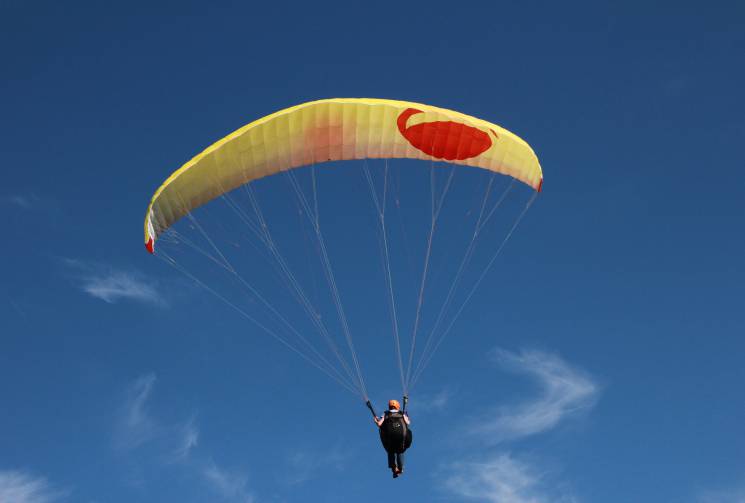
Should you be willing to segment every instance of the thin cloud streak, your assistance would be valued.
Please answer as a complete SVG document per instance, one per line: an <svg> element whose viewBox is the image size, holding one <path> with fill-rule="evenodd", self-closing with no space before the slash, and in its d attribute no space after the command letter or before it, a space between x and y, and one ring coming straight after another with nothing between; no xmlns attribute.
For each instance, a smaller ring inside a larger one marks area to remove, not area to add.
<svg viewBox="0 0 745 503"><path fill-rule="evenodd" d="M83 290L93 296L111 304L123 299L137 301L154 304L162 304L162 300L155 289L151 286L145 283L130 273L118 271L113 271L105 276L94 276L85 278L82 286Z"/></svg>
<svg viewBox="0 0 745 503"><path fill-rule="evenodd" d="M202 471L202 475L213 490L227 500L239 503L253 503L254 497L247 491L247 476L229 471L222 468L210 460Z"/></svg>
<svg viewBox="0 0 745 503"><path fill-rule="evenodd" d="M471 434L477 437L482 446L514 440L549 430L579 411L591 407L597 399L599 386L585 372L573 367L556 355L541 351L529 350L514 353L498 348L492 355L502 368L515 373L529 376L538 383L540 391L536 398L510 406L501 406L472 425ZM445 490L461 498L498 503L574 503L578 501L570 492L562 489L562 485L548 479L548 472L537 468L530 463L517 459L507 452L498 452L479 460L467 459L457 459L446 468L446 472L441 478Z"/></svg>
<svg viewBox="0 0 745 503"><path fill-rule="evenodd" d="M39 203L39 199L36 195L32 194L28 195L17 194L13 194L0 197L0 203L12 205L23 209L27 210L31 209Z"/></svg>
<svg viewBox="0 0 745 503"><path fill-rule="evenodd" d="M216 495L217 500L235 503L253 503L255 498L248 488L248 478L240 472L225 469L216 464L211 458L201 458L193 453L199 444L200 432L194 416L180 424L168 425L151 413L148 406L152 397L157 379L155 374L151 372L138 377L127 389L126 396L119 413L120 419L116 426L115 447L122 451L127 455L135 454L140 461L144 460L146 464L143 472L155 473L167 467L182 470ZM144 487L144 480L135 481Z"/></svg>
<svg viewBox="0 0 745 503"><path fill-rule="evenodd" d="M329 448L321 448L314 450L309 449L305 450L295 450L287 459L288 468L282 479L286 483L290 485L301 484L323 475L326 471L331 470L337 474L345 470L346 462L351 455L339 445Z"/></svg>
<svg viewBox="0 0 745 503"><path fill-rule="evenodd" d="M197 447L199 439L199 430L195 423L194 419L192 418L181 428L180 435L180 442L177 448L175 449L174 454L175 459L182 461L188 458L192 450Z"/></svg>
<svg viewBox="0 0 745 503"><path fill-rule="evenodd" d="M737 487L737 488L717 490L715 491L705 491L700 494L697 500L697 503L745 503L745 487Z"/></svg>
<svg viewBox="0 0 745 503"><path fill-rule="evenodd" d="M13 299L9 299L9 303L10 305L17 314L24 319L27 319L27 316L25 312Z"/></svg>
<svg viewBox="0 0 745 503"><path fill-rule="evenodd" d="M542 474L526 463L516 460L508 453L502 453L480 462L459 462L448 467L448 474L444 478L444 486L447 491L462 498L498 503L573 503L577 501L573 496L549 494L548 486Z"/></svg>
<svg viewBox="0 0 745 503"><path fill-rule="evenodd" d="M58 500L63 496L59 492L52 489L46 479L42 477L38 477L19 471L0 471L0 502L5 503L50 503Z"/></svg>
<svg viewBox="0 0 745 503"><path fill-rule="evenodd" d="M494 353L495 359L504 369L515 373L527 375L537 382L541 390L537 398L512 406L503 406L480 421L473 427L472 432L479 435L485 442L498 443L537 434L551 429L564 419L589 408L596 402L600 388L586 372L571 366L557 355L535 350L525 350L517 354L498 348Z"/></svg>
<svg viewBox="0 0 745 503"><path fill-rule="evenodd" d="M455 393L447 387L434 394L428 395L419 395L416 400L416 401L411 404L417 412L431 412L444 410Z"/></svg>
<svg viewBox="0 0 745 503"><path fill-rule="evenodd" d="M163 297L150 280L137 271L116 269L98 264L88 263L73 259L66 259L65 262L68 267L76 271L76 278L81 289L93 297L113 305L122 300L134 301L146 304L163 307L167 305Z"/></svg>
<svg viewBox="0 0 745 503"><path fill-rule="evenodd" d="M156 425L146 409L146 403L152 391L156 378L155 374L149 373L138 378L127 390L127 396L122 411L120 422L117 429L116 444L120 449L127 450L133 449L152 438L155 433Z"/></svg>

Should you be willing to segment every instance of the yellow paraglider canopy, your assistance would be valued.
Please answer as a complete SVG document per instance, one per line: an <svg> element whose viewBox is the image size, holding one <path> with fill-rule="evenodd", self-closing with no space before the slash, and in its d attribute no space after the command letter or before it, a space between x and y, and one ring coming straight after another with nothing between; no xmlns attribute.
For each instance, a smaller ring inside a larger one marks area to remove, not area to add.
<svg viewBox="0 0 745 503"><path fill-rule="evenodd" d="M380 99L354 98L334 98L306 103L282 110L252 122L213 144L179 168L156 191L147 210L145 222L145 241L147 249L152 253L156 239L185 214L219 196L251 181L290 169L322 162L374 158L403 158L427 160L442 160L456 164L476 167L508 175L540 191L542 183L541 167L535 154L527 143L512 133L492 123L451 110L410 102Z"/></svg>

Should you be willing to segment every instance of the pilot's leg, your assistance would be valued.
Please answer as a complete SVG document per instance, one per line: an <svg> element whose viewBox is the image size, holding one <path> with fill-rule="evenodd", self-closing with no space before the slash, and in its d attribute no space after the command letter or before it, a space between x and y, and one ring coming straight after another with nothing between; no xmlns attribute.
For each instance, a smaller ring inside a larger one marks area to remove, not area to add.
<svg viewBox="0 0 745 503"><path fill-rule="evenodd" d="M398 469L399 473L403 472L404 466L404 454L402 453L398 453L400 454L396 454L396 462Z"/></svg>

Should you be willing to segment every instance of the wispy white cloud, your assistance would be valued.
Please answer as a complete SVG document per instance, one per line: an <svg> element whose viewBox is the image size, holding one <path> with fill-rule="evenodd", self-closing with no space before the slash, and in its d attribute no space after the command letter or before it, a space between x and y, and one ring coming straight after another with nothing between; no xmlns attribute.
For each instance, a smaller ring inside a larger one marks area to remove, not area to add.
<svg viewBox="0 0 745 503"><path fill-rule="evenodd" d="M701 492L697 500L697 503L745 503L745 485L740 486L728 489L713 490L709 490Z"/></svg>
<svg viewBox="0 0 745 503"><path fill-rule="evenodd" d="M157 378L153 372L140 376L128 386L120 412L115 432L115 447L127 454L132 454L135 448L137 456L132 456L136 469L130 479L131 483L143 489L149 481L143 475L157 473L161 470L184 470L192 478L212 491L220 501L235 503L251 503L256 500L248 488L248 477L241 472L225 469L217 464L211 459L197 456L193 452L199 443L200 431L194 416L182 423L164 421L149 410Z"/></svg>
<svg viewBox="0 0 745 503"><path fill-rule="evenodd" d="M135 301L158 306L163 306L167 304L164 298L156 288L154 283L138 271L118 269L94 263L90 263L72 259L65 259L65 263L71 270L75 271L75 278L83 291L94 297L111 304L124 300Z"/></svg>
<svg viewBox="0 0 745 503"><path fill-rule="evenodd" d="M289 455L287 460L288 468L283 475L282 480L286 483L291 485L304 483L317 477L323 475L325 471L332 470L336 474L343 470L349 456L348 452L338 445L334 447L322 449L312 449L296 450Z"/></svg>
<svg viewBox="0 0 745 503"><path fill-rule="evenodd" d="M213 490L223 498L228 501L239 503L252 503L254 499L253 495L247 490L247 477L243 474L227 470L218 466L214 461L210 460L204 467L201 474Z"/></svg>
<svg viewBox="0 0 745 503"><path fill-rule="evenodd" d="M12 205L26 210L34 208L39 202L39 198L33 194L14 194L8 195L0 196L0 203L5 204Z"/></svg>
<svg viewBox="0 0 745 503"><path fill-rule="evenodd" d="M162 304L162 299L154 288L129 272L119 271L112 271L108 274L103 276L94 276L85 278L83 286L84 291L97 298L109 303L113 303L123 299L133 300L155 304Z"/></svg>
<svg viewBox="0 0 745 503"><path fill-rule="evenodd" d="M558 356L547 352L526 349L518 354L499 349L494 352L495 360L506 370L531 377L539 386L540 392L537 398L513 405L500 406L475 424L472 431L480 436L486 442L497 443L540 433L555 427L562 420L592 406L596 402L600 387L587 373L570 365Z"/></svg>
<svg viewBox="0 0 745 503"><path fill-rule="evenodd" d="M53 490L45 478L39 477L20 471L0 471L0 502L5 503L50 503L58 500L63 496L61 492Z"/></svg>
<svg viewBox="0 0 745 503"><path fill-rule="evenodd" d="M181 427L178 432L179 442L173 453L176 460L184 460L189 457L192 450L197 447L199 439L199 430L193 417L188 422Z"/></svg>
<svg viewBox="0 0 745 503"><path fill-rule="evenodd" d="M17 302L12 299L8 299L9 304L17 314L21 317L25 319L27 319L27 317L26 313L20 306Z"/></svg>
<svg viewBox="0 0 745 503"><path fill-rule="evenodd" d="M447 474L443 476L444 484L447 491L462 498L498 503L576 503L576 499L571 494L556 494L561 491L545 480L546 475L525 462L516 460L510 454L502 453L480 462L460 462L447 467Z"/></svg>
<svg viewBox="0 0 745 503"><path fill-rule="evenodd" d="M146 406L156 380L155 374L149 373L140 377L128 388L126 398L124 402L116 432L116 446L121 449L126 450L135 448L153 437L157 428L155 422L148 413Z"/></svg>
<svg viewBox="0 0 745 503"><path fill-rule="evenodd" d="M495 361L505 370L527 376L537 383L539 390L534 398L514 404L499 405L473 423L470 432L477 437L481 445L486 446L537 434L552 429L564 420L583 410L587 410L597 401L599 386L594 379L585 372L571 365L555 354L536 350L525 350L515 353L498 348L492 354ZM554 480L550 471L537 467L536 463L517 458L507 452L497 452L477 460L456 458L441 477L445 490L462 498L497 503L577 503L577 499L562 483Z"/></svg>
<svg viewBox="0 0 745 503"><path fill-rule="evenodd" d="M450 388L445 388L433 394L422 394L417 396L415 400L411 404L416 412L431 412L444 410L455 394Z"/></svg>
<svg viewBox="0 0 745 503"><path fill-rule="evenodd" d="M124 451L135 449L147 443L152 450L160 451L159 457L172 462L186 460L193 449L197 446L199 438L199 430L194 417L180 424L165 424L151 414L147 405L151 400L157 379L156 375L151 372L142 375L133 381L127 388L124 399L121 405L115 430L114 447Z"/></svg>

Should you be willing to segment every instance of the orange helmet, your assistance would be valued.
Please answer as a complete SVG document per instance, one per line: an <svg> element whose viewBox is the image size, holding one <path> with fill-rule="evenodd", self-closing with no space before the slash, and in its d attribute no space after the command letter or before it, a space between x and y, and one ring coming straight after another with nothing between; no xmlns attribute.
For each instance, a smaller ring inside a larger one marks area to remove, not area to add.
<svg viewBox="0 0 745 503"><path fill-rule="evenodd" d="M388 408L391 409L401 410L400 409L400 405L398 401L394 399L388 401Z"/></svg>

